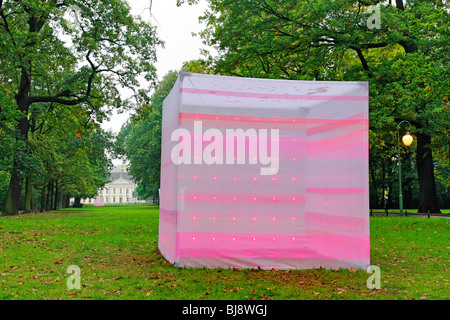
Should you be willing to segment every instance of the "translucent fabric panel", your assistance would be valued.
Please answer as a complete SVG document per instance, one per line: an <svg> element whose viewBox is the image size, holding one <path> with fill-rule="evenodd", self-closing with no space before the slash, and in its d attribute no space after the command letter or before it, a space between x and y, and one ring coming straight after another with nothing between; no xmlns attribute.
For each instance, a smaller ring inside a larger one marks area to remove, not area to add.
<svg viewBox="0 0 450 320"><path fill-rule="evenodd" d="M100 207L104 206L104 198L102 197L96 197L94 201L94 205L95 207L99 206Z"/></svg>
<svg viewBox="0 0 450 320"><path fill-rule="evenodd" d="M366 268L369 264L370 252L368 202L368 90L367 83L271 80L202 75L182 73L163 107L163 122L159 248L167 259L179 266L262 268Z"/></svg>

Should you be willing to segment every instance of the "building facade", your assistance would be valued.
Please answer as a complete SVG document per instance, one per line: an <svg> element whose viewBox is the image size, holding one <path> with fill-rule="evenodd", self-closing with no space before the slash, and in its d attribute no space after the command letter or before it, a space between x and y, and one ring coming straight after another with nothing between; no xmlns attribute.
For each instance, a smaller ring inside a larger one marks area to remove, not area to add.
<svg viewBox="0 0 450 320"><path fill-rule="evenodd" d="M102 199L104 204L108 204L133 203L141 202L138 198L134 197L133 194L137 186L128 173L126 165L119 165L112 170L110 174L110 182L106 184L103 188L99 190L96 199L92 198L84 199L81 200L81 203L86 204L93 204L96 200Z"/></svg>

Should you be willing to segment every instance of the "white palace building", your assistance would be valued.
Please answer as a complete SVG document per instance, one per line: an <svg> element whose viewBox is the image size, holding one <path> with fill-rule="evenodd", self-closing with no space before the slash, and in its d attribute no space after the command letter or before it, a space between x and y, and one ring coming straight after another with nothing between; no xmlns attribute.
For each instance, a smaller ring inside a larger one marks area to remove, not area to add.
<svg viewBox="0 0 450 320"><path fill-rule="evenodd" d="M91 204L98 203L99 201L105 204L122 203L131 203L144 202L132 196L137 186L128 173L126 165L118 165L111 171L110 176L110 182L105 185L102 189L100 189L96 198L92 198L82 199L81 202L83 204Z"/></svg>

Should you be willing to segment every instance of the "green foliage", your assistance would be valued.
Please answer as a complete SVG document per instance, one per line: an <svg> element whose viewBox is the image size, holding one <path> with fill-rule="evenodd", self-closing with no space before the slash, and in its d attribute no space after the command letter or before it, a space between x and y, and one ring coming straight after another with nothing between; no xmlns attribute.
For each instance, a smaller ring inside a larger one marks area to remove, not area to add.
<svg viewBox="0 0 450 320"><path fill-rule="evenodd" d="M102 131L99 125L116 109L124 110L148 103L149 88L140 87L139 76L154 83L156 73L153 64L156 59L156 47L163 44L156 36L155 28L136 17L132 16L129 5L122 0L56 1L25 1L0 1L0 114L0 163L2 172L10 173L7 214L17 213L23 182L31 179L33 188L25 190L27 194L34 189L40 189L42 197L48 193L50 197L65 193L75 196L93 196L97 187L104 185L109 163L105 153L111 148L111 134ZM134 92L130 98L124 99L119 92L122 87Z"/></svg>
<svg viewBox="0 0 450 320"><path fill-rule="evenodd" d="M157 197L160 181L161 137L162 108L164 100L170 92L178 77L178 72L172 71L165 76L157 86L154 93L151 98L151 104L142 106L132 117L131 120L123 126L116 141L117 149L129 160L130 166L129 172L138 183L137 192L139 197L144 198Z"/></svg>
<svg viewBox="0 0 450 320"><path fill-rule="evenodd" d="M161 119L160 114L155 112L151 115L149 120L139 123L134 126L130 135L127 140L126 145L127 155L130 161L130 173L138 182L139 188L137 189L139 197L146 198L153 196L154 190L159 188L160 174L161 140L160 142L161 132Z"/></svg>
<svg viewBox="0 0 450 320"><path fill-rule="evenodd" d="M222 0L208 0L209 8L200 19L207 25L200 35L209 46L214 47L220 55L215 59L211 54L207 61L213 62L210 68L214 73L250 77L307 80L358 81L368 81L370 89L370 159L374 174L370 184L386 178L379 175L381 171L395 179L395 166L396 124L406 119L412 124L411 133L421 139L432 136L432 145L417 149L417 163L415 169L419 172L433 172L432 166L439 170L438 176L443 182L448 170L450 137L447 128L450 120L448 92L450 92L450 73L448 51L450 44L448 29L450 15L447 1L378 1L338 0L303 1L285 0L281 1L267 0L244 1ZM369 10L369 5L377 5L380 10L380 28L369 28L368 21L374 13ZM421 197L428 193L436 193L430 185L423 182L434 178L429 174L422 174ZM377 185L372 187L382 193L387 188ZM437 165L432 159L432 151L437 155ZM189 0L177 2L194 4L198 1ZM395 182L386 181L385 185L391 185ZM429 161L422 161L426 156ZM434 208L434 204L427 204Z"/></svg>

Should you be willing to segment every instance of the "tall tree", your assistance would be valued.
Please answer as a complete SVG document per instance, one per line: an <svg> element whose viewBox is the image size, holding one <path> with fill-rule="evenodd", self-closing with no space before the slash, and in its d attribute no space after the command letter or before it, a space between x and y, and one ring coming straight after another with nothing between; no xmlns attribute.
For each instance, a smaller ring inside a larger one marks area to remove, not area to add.
<svg viewBox="0 0 450 320"><path fill-rule="evenodd" d="M33 162L31 175L27 176L25 192L25 212L30 208L29 199L34 199L38 202L32 191L41 189L41 202L47 202L45 198L49 198L49 209L56 209L63 197L66 201L69 197L92 197L97 193L97 189L103 186L107 181L108 170L112 164L107 155L107 151L112 148L112 136L102 130L100 126L90 119L87 114L82 112L80 105L69 109L63 106L57 106L52 110L48 110L33 117L29 138L29 149ZM47 210L46 206L41 205L41 210Z"/></svg>
<svg viewBox="0 0 450 320"><path fill-rule="evenodd" d="M118 136L117 142L118 150L129 160L130 166L130 173L137 182L138 186L137 190L141 198L148 198L157 194L160 185L161 135L163 101L170 92L176 81L179 73L175 71L171 71L159 82L152 96L150 105L144 105L132 116L131 120L123 126Z"/></svg>
<svg viewBox="0 0 450 320"><path fill-rule="evenodd" d="M5 210L5 214L17 214L24 179L30 174L30 151L28 145L30 126L33 116L30 112L31 105L40 104L39 110L44 111L53 105L80 106L95 120L100 121L108 115L105 107L125 108L130 106L132 102L121 99L118 87L122 86L133 90L136 104L142 104L148 97L146 90L139 88L138 76L143 75L149 80L155 80L155 47L161 44L156 35L153 27L132 16L128 4L120 0L52 0L42 1L26 0L20 1L0 0L0 56L2 77L9 85L10 96L4 100L13 100L19 115L14 124L16 141Z"/></svg>
<svg viewBox="0 0 450 320"><path fill-rule="evenodd" d="M211 8L201 18L207 25L201 35L207 44L216 48L219 55L215 62L215 72L240 76L318 80L349 80L370 82L370 97L371 129L376 130L387 126L395 135L397 123L406 119L412 124L417 141L416 163L420 192L419 212L440 212L437 200L434 174L433 145L436 136L448 142L448 137L441 133L449 123L448 102L445 97L449 90L448 50L450 46L448 29L449 19L448 1L426 1L412 0L408 1L352 0L256 0L252 1L208 0ZM197 0L179 0L179 4L184 2L195 3Z"/></svg>

